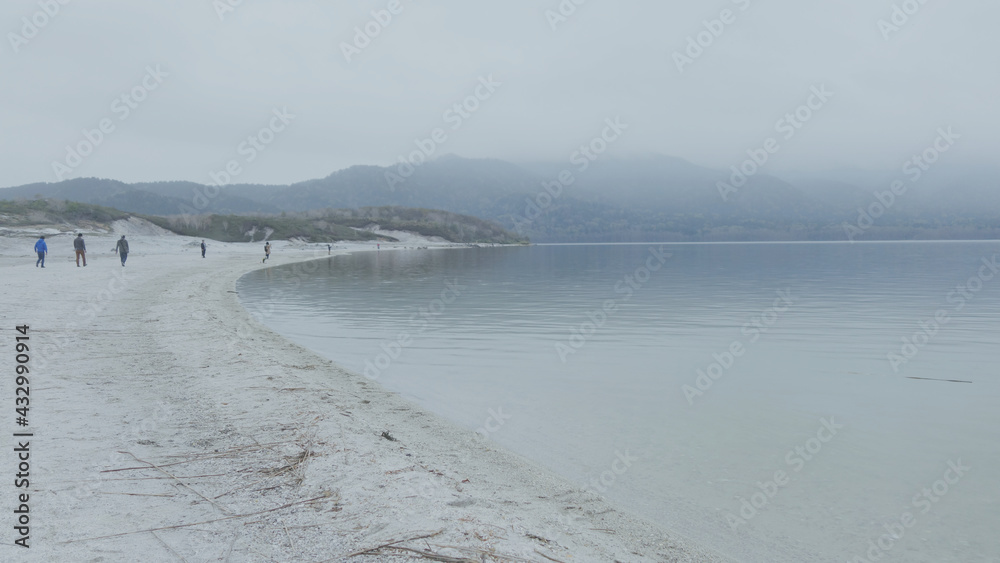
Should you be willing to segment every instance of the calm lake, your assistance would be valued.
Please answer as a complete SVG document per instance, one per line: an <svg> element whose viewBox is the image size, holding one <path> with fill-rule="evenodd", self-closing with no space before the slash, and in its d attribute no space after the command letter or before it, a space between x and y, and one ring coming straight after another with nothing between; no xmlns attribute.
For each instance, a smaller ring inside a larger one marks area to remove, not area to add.
<svg viewBox="0 0 1000 563"><path fill-rule="evenodd" d="M255 271L238 281L239 298L273 330L491 440L604 495L623 508L741 561L843 561L972 562L1000 561L1000 263L1000 242L908 242L864 243L551 245L521 247L364 252L320 261L307 276L291 276L291 266Z"/></svg>

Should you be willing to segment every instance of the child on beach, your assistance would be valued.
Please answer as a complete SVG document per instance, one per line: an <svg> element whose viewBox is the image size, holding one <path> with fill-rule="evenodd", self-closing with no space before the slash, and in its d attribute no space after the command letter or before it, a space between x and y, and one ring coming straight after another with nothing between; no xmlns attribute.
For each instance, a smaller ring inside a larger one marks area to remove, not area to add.
<svg viewBox="0 0 1000 563"><path fill-rule="evenodd" d="M269 242L266 242L264 249L265 253L265 256L261 263L267 262L266 261L269 257L271 249L271 246Z"/></svg>

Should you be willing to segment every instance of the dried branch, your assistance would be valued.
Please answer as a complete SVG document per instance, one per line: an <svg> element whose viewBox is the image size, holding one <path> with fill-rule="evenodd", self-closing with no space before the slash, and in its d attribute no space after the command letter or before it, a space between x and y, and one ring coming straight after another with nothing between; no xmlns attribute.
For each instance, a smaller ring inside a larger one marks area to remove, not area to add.
<svg viewBox="0 0 1000 563"><path fill-rule="evenodd" d="M343 556L343 558L355 557L359 555L374 554L375 551L404 542L419 540L436 536L444 532L444 528L436 532L408 538L397 540L371 548L365 550L359 551ZM325 561L333 561L331 559Z"/></svg>
<svg viewBox="0 0 1000 563"><path fill-rule="evenodd" d="M225 514L231 514L231 511L221 506L183 482L175 476L156 465L152 463L139 458L130 452L117 452L120 453L129 455L139 462L144 463L173 479L179 485L189 490L214 506Z"/></svg>
<svg viewBox="0 0 1000 563"><path fill-rule="evenodd" d="M163 530L184 528L235 519L246 518L262 514L273 512L300 505L318 501L324 499L328 498L332 495L328 494L310 499L291 503L274 508L251 513L237 515L194 523L160 527L120 533L102 536L65 541L61 543L66 544L125 536L143 533L160 531Z"/></svg>

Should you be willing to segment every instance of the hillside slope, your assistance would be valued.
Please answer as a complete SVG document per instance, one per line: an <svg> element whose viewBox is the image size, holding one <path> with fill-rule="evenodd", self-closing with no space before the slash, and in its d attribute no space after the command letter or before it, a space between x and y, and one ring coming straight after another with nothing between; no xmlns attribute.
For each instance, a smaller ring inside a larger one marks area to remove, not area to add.
<svg viewBox="0 0 1000 563"><path fill-rule="evenodd" d="M548 162L519 165L492 159L467 159L447 155L408 170L399 167L353 166L323 178L287 185L250 185L204 186L188 182L124 184L113 180L79 179L53 184L35 184L0 190L0 197L59 197L114 207L135 213L159 215L202 214L253 216L261 213L310 212L317 209L403 207L443 210L497 222L503 227L540 242L562 242L762 240L846 240L845 224L857 223L862 210L878 204L874 194L886 191L893 180L905 181L907 189L864 233L864 239L995 238L1000 235L1000 169L971 169L939 165L915 181L900 172L831 171L823 174L785 174L781 179L762 170L723 200L716 184L729 179L732 171L702 167L680 159L657 155L623 159L607 157L583 164ZM306 227L288 225L292 232Z"/></svg>
<svg viewBox="0 0 1000 563"><path fill-rule="evenodd" d="M160 216L131 213L97 205L52 199L37 199L16 201L0 201L0 228L48 227L63 230L83 229L101 232L109 232L118 221L142 222L154 229L161 228L177 234L226 242L249 242L270 239L297 239L313 242L380 240L396 240L385 234L372 232L372 228L391 231L401 231L427 237L438 237L449 242L472 243L518 243L527 241L493 223L472 217L437 210L396 207L316 210L304 213L241 215L223 215L217 214Z"/></svg>

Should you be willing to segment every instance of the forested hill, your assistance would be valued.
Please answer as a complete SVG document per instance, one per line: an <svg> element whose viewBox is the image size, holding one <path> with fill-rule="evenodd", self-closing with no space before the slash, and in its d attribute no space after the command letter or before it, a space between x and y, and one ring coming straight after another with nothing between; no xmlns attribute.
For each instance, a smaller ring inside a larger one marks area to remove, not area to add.
<svg viewBox="0 0 1000 563"><path fill-rule="evenodd" d="M190 182L124 183L112 180L86 178L0 189L0 199L52 197L97 204L136 213L167 215L209 213L223 215L314 211L318 209L396 206L440 210L491 220L536 242L571 242L661 240L854 240L937 238L1000 238L1000 168L959 168L941 164L916 177L905 167L884 173L843 169L820 174L784 174L780 178L762 169L741 183L732 170L704 168L676 158L653 155L639 158L619 159L609 157L523 164L445 156L419 166L354 166L319 179L287 185L248 185L207 186ZM896 181L904 188L896 195L889 191ZM723 182L739 188L719 190Z"/></svg>
<svg viewBox="0 0 1000 563"><path fill-rule="evenodd" d="M395 240L391 232L399 231L427 237L435 237L452 242L513 244L527 241L494 223L473 217L438 210L391 207L353 209L327 209L296 213L239 215L231 214L210 214L161 216L132 213L102 206L49 198L14 201L0 201L0 228L45 227L110 231L116 221L133 221L137 219L178 234L227 242L237 242L296 238L312 242L327 242L351 240Z"/></svg>

